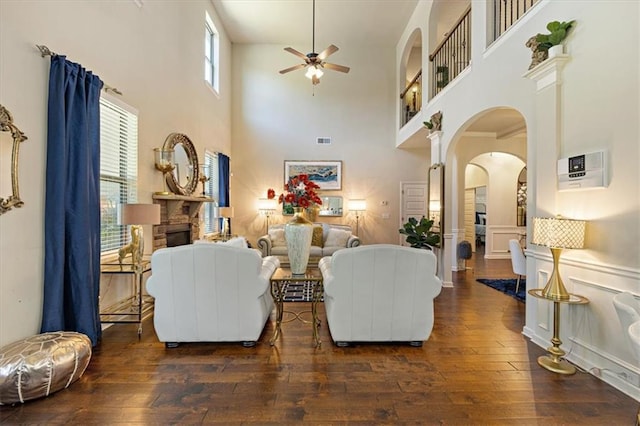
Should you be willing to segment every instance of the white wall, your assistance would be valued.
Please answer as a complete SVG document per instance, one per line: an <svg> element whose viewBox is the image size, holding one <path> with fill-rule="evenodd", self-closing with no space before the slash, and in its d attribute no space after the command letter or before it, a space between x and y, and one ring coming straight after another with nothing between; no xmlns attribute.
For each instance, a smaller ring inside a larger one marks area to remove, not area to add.
<svg viewBox="0 0 640 426"><path fill-rule="evenodd" d="M123 92L122 100L139 110L139 202L151 202L151 193L162 188L161 174L154 169L153 148L161 146L169 132L182 132L190 137L202 158L205 147L215 151L230 152L231 132L230 121L230 43L225 34L221 33L221 92L218 98L206 85L203 78L203 54L205 9L219 29L223 29L209 1L172 2L145 2L140 9L131 1L106 2L42 1L0 1L0 103L12 112L16 123L29 138L20 148L20 193L25 203L23 208L10 211L0 218L0 346L39 331L41 319L44 253L43 217L46 161L46 122L49 58L42 59L34 44L42 44L91 70L105 82ZM146 233L146 247L152 247L150 228ZM109 285L113 277L105 276Z"/></svg>
<svg viewBox="0 0 640 426"><path fill-rule="evenodd" d="M280 76L278 70L294 65L299 60L282 49L286 46L266 45L234 45L233 66L233 141L231 161L231 204L236 208L232 227L234 233L246 235L253 244L265 231L265 222L256 209L257 199L266 196L267 188L273 188L280 194L284 180L284 160L341 160L343 167L342 191L325 191L325 195L342 195L345 202L350 198L365 198L368 210L360 217L359 234L365 243L398 243L400 181L425 180L429 154L427 150L399 150L395 148L395 100L400 93L395 93L394 48L377 47L375 56L370 54L370 50L356 46L345 47L331 57L332 62L352 67L348 75L327 70L315 90L302 70ZM321 220L351 224L355 229L355 215L346 211L344 217ZM332 145L316 146L316 137L332 137ZM277 215L269 223L280 222L288 218ZM389 214L389 219L383 219L382 214Z"/></svg>
<svg viewBox="0 0 640 426"><path fill-rule="evenodd" d="M637 243L640 238L640 176L639 168L640 64L640 2L542 1L530 13L490 47L486 49L487 2L472 2L472 64L464 74L453 82L425 107L427 111L443 111L442 157L447 158L446 193L450 194L445 210L454 216L445 221L455 243L459 216L457 191L463 191L458 168L465 163L459 156L465 151L458 149L464 131L479 113L495 107L510 106L523 114L527 129L527 154L528 186L528 217L558 215L589 220L585 250L566 250L561 259L561 271L569 291L586 296L591 302L585 306L564 306L561 318L561 338L569 352L568 358L587 370L596 367L614 372L603 376L605 380L636 398L640 395L640 370L624 340L611 300L619 291L630 291L640 298L640 260ZM576 24L566 41L569 60L560 75L562 84L538 92L534 81L524 77L530 63L531 52L524 44L534 34L545 31L546 23L555 20L566 21L576 19ZM562 192L557 191L556 162L558 158L603 149L609 153L610 183L606 189ZM531 298L527 301L525 334L542 347L548 346L553 329L551 304ZM527 288L543 287L551 271L551 259L547 248L530 246L528 250ZM427 22L430 17L427 5L416 8L411 23ZM417 26L409 24L403 35L405 39ZM631 379L625 382L618 375L622 371ZM412 135L401 133L401 137L409 141ZM602 28L612 29L603 34Z"/></svg>

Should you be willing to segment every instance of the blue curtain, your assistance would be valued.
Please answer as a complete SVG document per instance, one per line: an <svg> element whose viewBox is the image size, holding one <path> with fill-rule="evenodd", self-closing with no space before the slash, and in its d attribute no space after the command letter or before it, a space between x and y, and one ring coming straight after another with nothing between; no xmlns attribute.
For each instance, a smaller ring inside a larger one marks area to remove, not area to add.
<svg viewBox="0 0 640 426"><path fill-rule="evenodd" d="M101 336L99 309L100 251L100 130L99 96L103 84L100 79L77 64L67 61L64 56L52 56L49 80L47 153L45 207L45 253L43 313L41 332L56 331L76 331L87 335L95 347Z"/></svg>
<svg viewBox="0 0 640 426"><path fill-rule="evenodd" d="M218 156L218 171L219 193L219 201L218 205L221 207L230 207L229 194L230 161L229 157L223 154L219 153ZM229 233L231 233L231 219L229 219ZM220 219L219 224L219 229L223 228L222 227L222 219Z"/></svg>

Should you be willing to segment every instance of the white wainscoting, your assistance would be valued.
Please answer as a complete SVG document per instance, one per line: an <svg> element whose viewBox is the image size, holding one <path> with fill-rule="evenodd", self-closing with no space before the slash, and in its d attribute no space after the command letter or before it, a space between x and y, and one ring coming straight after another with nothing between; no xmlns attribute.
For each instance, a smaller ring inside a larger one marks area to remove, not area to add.
<svg viewBox="0 0 640 426"><path fill-rule="evenodd" d="M587 255L577 251L565 250L562 255L560 263L560 273L569 292L589 298L589 303L585 305L561 305L560 337L563 343L562 347L567 353L566 358L577 366L599 378L640 402L640 368L627 342L620 325L612 300L615 295L624 291L630 292L640 299L640 269L605 265L593 260L576 257ZM548 348L553 332L553 303L527 296L527 320L523 333L535 343L544 348ZM551 255L547 248L526 250L527 258L527 289L543 288L553 268Z"/></svg>

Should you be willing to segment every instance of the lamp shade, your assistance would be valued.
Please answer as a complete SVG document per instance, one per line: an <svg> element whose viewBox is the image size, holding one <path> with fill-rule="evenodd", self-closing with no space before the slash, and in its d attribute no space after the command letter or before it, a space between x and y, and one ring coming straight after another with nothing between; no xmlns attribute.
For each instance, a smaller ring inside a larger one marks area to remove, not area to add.
<svg viewBox="0 0 640 426"><path fill-rule="evenodd" d="M586 221L561 218L545 218L533 217L533 235L531 243L534 244L551 248L559 248L578 249L584 247L584 240Z"/></svg>
<svg viewBox="0 0 640 426"><path fill-rule="evenodd" d="M121 225L133 225L156 224L161 224L160 204L121 204L118 214L118 223Z"/></svg>
<svg viewBox="0 0 640 426"><path fill-rule="evenodd" d="M348 209L351 211L365 211L366 209L366 201L363 199L350 199L348 203Z"/></svg>
<svg viewBox="0 0 640 426"><path fill-rule="evenodd" d="M233 218L234 216L234 208L232 207L219 207L219 217L228 218Z"/></svg>
<svg viewBox="0 0 640 426"><path fill-rule="evenodd" d="M258 210L261 211L275 211L276 209L277 201L274 199L273 199L262 198L258 199Z"/></svg>

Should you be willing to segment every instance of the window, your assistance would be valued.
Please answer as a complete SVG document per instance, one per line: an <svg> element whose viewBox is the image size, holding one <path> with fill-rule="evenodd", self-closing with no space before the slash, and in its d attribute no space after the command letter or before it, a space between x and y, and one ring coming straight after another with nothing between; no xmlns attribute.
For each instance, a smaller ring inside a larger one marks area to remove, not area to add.
<svg viewBox="0 0 640 426"><path fill-rule="evenodd" d="M100 100L100 191L101 213L101 252L105 253L119 248L125 244L129 238L126 226L118 225L117 220L118 205L125 203L135 203L137 199L137 182L138 124L137 111L122 102L107 94L103 93Z"/></svg>
<svg viewBox="0 0 640 426"><path fill-rule="evenodd" d="M204 160L204 164L206 176L209 176L209 180L206 183L205 189L206 195L219 201L218 161L217 154L205 151ZM211 233L219 231L219 220L213 217L213 209L219 204L215 203L205 203L204 216L204 233Z"/></svg>
<svg viewBox="0 0 640 426"><path fill-rule="evenodd" d="M219 91L219 73L218 69L219 47L218 33L208 13L205 12L205 44L204 42L205 50L204 73L205 79L218 94Z"/></svg>

